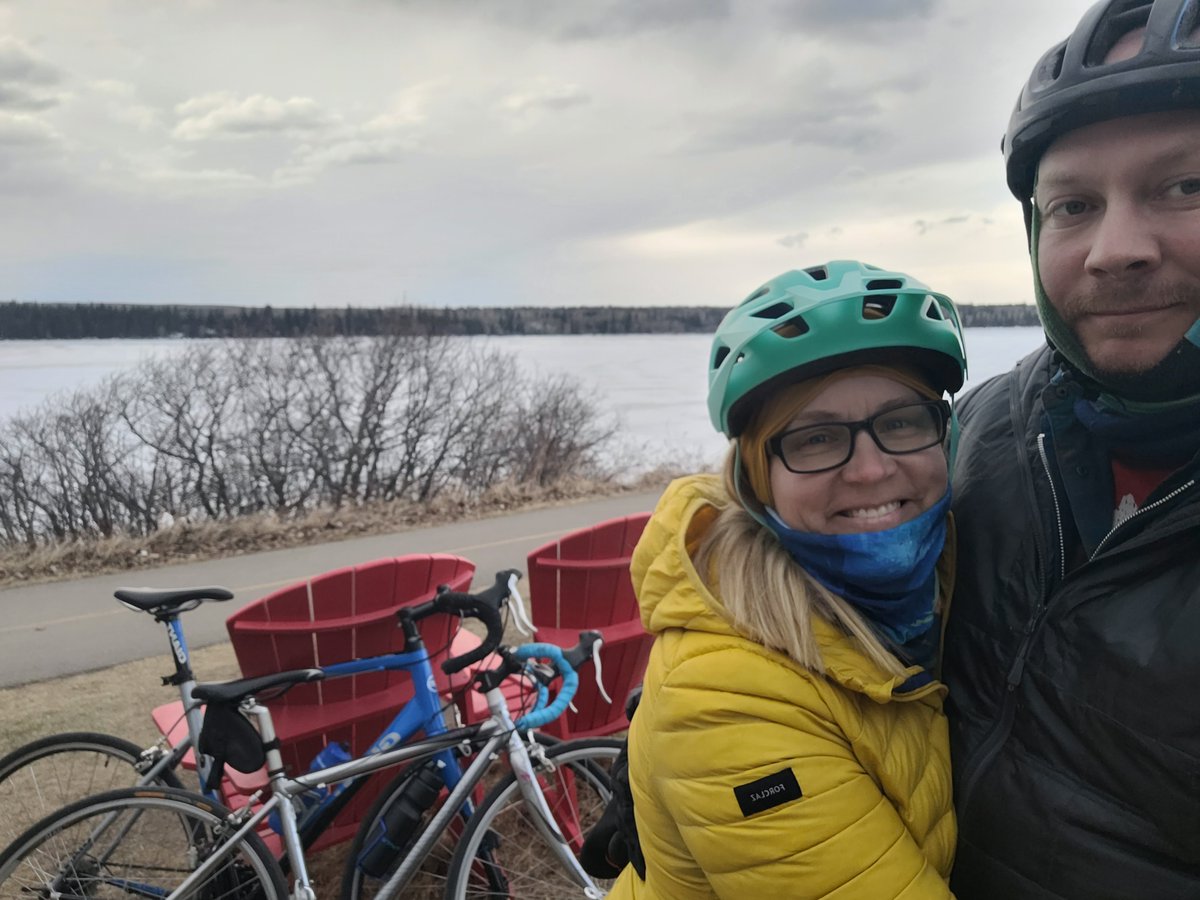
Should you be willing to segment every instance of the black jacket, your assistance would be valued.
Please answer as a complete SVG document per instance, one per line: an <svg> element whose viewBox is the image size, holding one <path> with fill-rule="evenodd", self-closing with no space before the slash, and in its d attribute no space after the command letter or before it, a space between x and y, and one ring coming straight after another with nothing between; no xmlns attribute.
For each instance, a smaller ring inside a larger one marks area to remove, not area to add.
<svg viewBox="0 0 1200 900"><path fill-rule="evenodd" d="M960 562L944 660L960 837L952 885L960 900L1070 898L1074 900L1200 898L1200 491L1194 462L1158 489L1137 514L1088 552L1071 505L1098 504L1112 514L1112 483L1105 458L1095 456L1084 431L1058 427L1078 392L1070 382L1049 384L1055 369L1045 347L971 393L959 407L963 430L953 477Z"/></svg>

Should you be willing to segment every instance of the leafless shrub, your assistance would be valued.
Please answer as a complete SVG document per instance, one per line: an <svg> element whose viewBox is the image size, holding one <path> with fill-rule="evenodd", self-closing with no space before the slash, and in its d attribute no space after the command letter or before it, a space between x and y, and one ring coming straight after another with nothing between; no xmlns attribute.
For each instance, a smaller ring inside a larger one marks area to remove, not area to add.
<svg viewBox="0 0 1200 900"><path fill-rule="evenodd" d="M165 359L152 360L90 392L81 392L0 425L0 544L10 545L119 534L146 535L168 520L219 521L266 511L285 518L325 507L339 508L393 500L427 503L448 490L475 497L501 481L545 487L566 476L603 477L600 452L614 430L601 422L596 405L578 383L565 378L539 379L524 375L510 356L455 339L405 336L361 339L331 338L205 343Z"/></svg>

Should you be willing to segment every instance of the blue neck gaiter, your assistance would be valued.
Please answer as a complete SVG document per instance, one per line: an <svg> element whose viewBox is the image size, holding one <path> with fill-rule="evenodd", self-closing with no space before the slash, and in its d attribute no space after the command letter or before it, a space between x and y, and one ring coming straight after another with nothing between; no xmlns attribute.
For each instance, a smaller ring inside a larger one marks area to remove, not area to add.
<svg viewBox="0 0 1200 900"><path fill-rule="evenodd" d="M879 633L900 646L927 631L933 624L937 588L935 570L946 538L946 516L952 499L949 488L940 500L916 518L895 527L880 531L833 535L809 533L790 528L768 507L767 523L796 562L823 586L852 603L875 627Z"/></svg>

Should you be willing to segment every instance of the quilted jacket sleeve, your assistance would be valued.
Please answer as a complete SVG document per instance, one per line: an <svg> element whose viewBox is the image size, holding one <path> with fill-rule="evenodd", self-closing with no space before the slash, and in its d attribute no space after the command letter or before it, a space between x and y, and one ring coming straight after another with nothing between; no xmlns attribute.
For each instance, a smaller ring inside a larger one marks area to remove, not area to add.
<svg viewBox="0 0 1200 900"><path fill-rule="evenodd" d="M641 771L645 777L647 822L639 812L639 826L648 859L657 858L651 895L661 897L782 898L856 898L917 900L951 897L945 881L923 855L893 804L857 758L851 742L860 723L854 704L831 695L836 689L742 646L716 646L697 654L681 652L679 641L664 635L657 650L666 654L664 675L651 705L635 716ZM802 796L746 816L733 789L788 769L794 774Z"/></svg>

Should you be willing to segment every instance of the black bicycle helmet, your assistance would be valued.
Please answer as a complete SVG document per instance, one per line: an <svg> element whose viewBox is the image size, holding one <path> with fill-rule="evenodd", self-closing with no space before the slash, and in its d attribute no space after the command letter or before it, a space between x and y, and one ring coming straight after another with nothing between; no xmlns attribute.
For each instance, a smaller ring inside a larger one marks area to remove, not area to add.
<svg viewBox="0 0 1200 900"><path fill-rule="evenodd" d="M1200 107L1200 39L1195 34L1200 22L1200 0L1102 0L1087 11L1071 36L1048 51L1037 63L1017 102L1002 143L1009 188L1024 206L1028 227L1032 210L1031 201L1038 162L1049 145L1061 135L1080 127L1124 116ZM1104 58L1122 35L1145 26L1143 45L1133 58L1105 64Z"/></svg>

